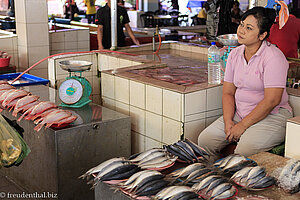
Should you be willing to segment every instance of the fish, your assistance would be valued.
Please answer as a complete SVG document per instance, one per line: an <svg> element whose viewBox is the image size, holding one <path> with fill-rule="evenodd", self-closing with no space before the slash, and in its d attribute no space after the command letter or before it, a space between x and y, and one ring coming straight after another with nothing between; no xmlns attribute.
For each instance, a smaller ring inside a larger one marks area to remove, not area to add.
<svg viewBox="0 0 300 200"><path fill-rule="evenodd" d="M177 157L175 156L174 158L170 158L162 162L158 163L154 163L150 164L150 163L146 165L141 165L140 167L143 169L147 169L162 168L172 164L176 161Z"/></svg>
<svg viewBox="0 0 300 200"><path fill-rule="evenodd" d="M56 108L51 108L39 114L36 115L31 119L34 120L34 123L37 124L41 122L45 116L46 116L52 112L60 111L62 109Z"/></svg>
<svg viewBox="0 0 300 200"><path fill-rule="evenodd" d="M8 81L2 80L0 80L0 85L3 84L9 84Z"/></svg>
<svg viewBox="0 0 300 200"><path fill-rule="evenodd" d="M194 143L188 139L186 139L188 138L184 139L184 143L185 141L193 150L196 154L196 155L204 157L205 156L209 156L209 155L204 148L201 147Z"/></svg>
<svg viewBox="0 0 300 200"><path fill-rule="evenodd" d="M24 106L36 101L41 97L34 95L29 95L27 96L26 96L18 100L16 104L13 112L12 115L16 117L18 112L20 112Z"/></svg>
<svg viewBox="0 0 300 200"><path fill-rule="evenodd" d="M196 193L192 191L185 191L180 193L179 193L175 195L168 199L171 200L188 200L197 198L197 200L199 195Z"/></svg>
<svg viewBox="0 0 300 200"><path fill-rule="evenodd" d="M232 167L242 161L245 161L246 159L246 157L239 155L235 155L237 156L234 156L229 160L228 161L225 165L219 166L221 167L223 171Z"/></svg>
<svg viewBox="0 0 300 200"><path fill-rule="evenodd" d="M68 117L63 119L56 122L55 125L56 123L58 128L59 127L64 124L68 124L71 123L77 119L77 116L73 115L72 115Z"/></svg>
<svg viewBox="0 0 300 200"><path fill-rule="evenodd" d="M275 184L276 181L274 177L268 176L266 176L264 177L255 183L251 185L249 185L251 188L256 189L266 188L272 186L274 184Z"/></svg>
<svg viewBox="0 0 300 200"><path fill-rule="evenodd" d="M173 146L173 148L178 150L176 151L182 155L187 158L190 163L194 163L194 159L193 158L184 148L179 145L175 143L176 144L171 145L172 148Z"/></svg>
<svg viewBox="0 0 300 200"><path fill-rule="evenodd" d="M174 190L179 186L170 186L168 187L163 189L155 195L154 199L160 199L168 194L173 190Z"/></svg>
<svg viewBox="0 0 300 200"><path fill-rule="evenodd" d="M148 171L146 170L142 170L144 171L140 171L134 174L130 177L129 178L126 182L118 184L120 185L120 187L124 187L128 186L128 185L133 183L142 173L146 173Z"/></svg>
<svg viewBox="0 0 300 200"><path fill-rule="evenodd" d="M6 98L2 101L2 106L5 107L12 101L15 99L26 96L30 93L29 92L24 90L19 90L17 89L13 91L8 94Z"/></svg>
<svg viewBox="0 0 300 200"><path fill-rule="evenodd" d="M211 195L209 199L213 199L218 196L225 192L225 191L230 190L233 186L232 184L228 183L223 183L214 188Z"/></svg>
<svg viewBox="0 0 300 200"><path fill-rule="evenodd" d="M197 192L202 190L209 186L209 184L213 182L215 180L221 178L221 176L215 175L211 175L213 176L209 176L205 178L200 182L193 185L192 187L196 192L197 190Z"/></svg>
<svg viewBox="0 0 300 200"><path fill-rule="evenodd" d="M0 84L0 90L4 90L15 89L15 87L9 84Z"/></svg>
<svg viewBox="0 0 300 200"><path fill-rule="evenodd" d="M206 166L202 163L195 163L190 165L189 165L182 170L177 173L173 173L173 175L171 172L171 176L179 178L180 177L185 177L189 175L189 174L195 170L205 168Z"/></svg>
<svg viewBox="0 0 300 200"><path fill-rule="evenodd" d="M136 190L135 194L139 196L150 196L154 195L163 188L167 186L170 182L163 179L159 179L157 180L153 180L147 183L143 186Z"/></svg>
<svg viewBox="0 0 300 200"><path fill-rule="evenodd" d="M164 145L164 148L170 153L177 156L180 160L188 162L191 162L187 159L189 158L187 158L183 155L178 152L177 153L177 149L176 151L175 148L171 145Z"/></svg>
<svg viewBox="0 0 300 200"><path fill-rule="evenodd" d="M130 192L136 193L135 192L146 184L154 180L160 180L164 178L165 176L161 174L155 174L151 176L149 176L140 181L135 187L130 189Z"/></svg>
<svg viewBox="0 0 300 200"><path fill-rule="evenodd" d="M166 152L164 151L156 151L152 153L146 157L139 161L138 160L138 164L141 164L146 163L151 160L155 159L159 157L163 157L166 156Z"/></svg>
<svg viewBox="0 0 300 200"><path fill-rule="evenodd" d="M85 173L79 177L77 178L81 178L84 179L91 175L91 174L96 173L103 171L106 167L116 162L122 162L127 160L123 157L118 157L116 158L112 158L90 169Z"/></svg>
<svg viewBox="0 0 300 200"><path fill-rule="evenodd" d="M239 182L242 178L247 177L250 171L253 167L246 167L238 171L234 174L232 175L230 179L236 181L238 184Z"/></svg>
<svg viewBox="0 0 300 200"><path fill-rule="evenodd" d="M132 162L138 162L145 158L151 154L158 151L162 152L166 151L164 149L160 148L153 148L151 149L146 151L140 154L136 157L132 159L128 159Z"/></svg>
<svg viewBox="0 0 300 200"><path fill-rule="evenodd" d="M212 200L223 199L227 199L234 196L235 195L237 191L236 188L232 187L230 189L226 190L222 193L218 195L211 199L214 199Z"/></svg>
<svg viewBox="0 0 300 200"><path fill-rule="evenodd" d="M265 173L265 168L260 166L255 166L257 167L253 167L249 172L248 177L247 175L247 180L252 179L253 179L259 175L259 174L264 173Z"/></svg>
<svg viewBox="0 0 300 200"><path fill-rule="evenodd" d="M157 175L163 175L160 172L152 170L147 170L145 171L138 176L130 185L125 186L126 189L132 190L145 179L148 177L154 176Z"/></svg>
<svg viewBox="0 0 300 200"><path fill-rule="evenodd" d="M260 173L256 176L253 178L249 178L251 179L246 180L246 186L248 187L252 187L250 186L258 182L263 178L266 176L266 172L264 171L261 172L263 173Z"/></svg>
<svg viewBox="0 0 300 200"><path fill-rule="evenodd" d="M172 198L174 196L183 192L193 192L191 188L186 186L175 186L175 187L163 196L160 198L158 199L163 199L163 200Z"/></svg>
<svg viewBox="0 0 300 200"><path fill-rule="evenodd" d="M198 177L211 171L211 169L205 168L201 169L196 170L189 175L186 179L186 180L183 181L183 184L185 184L191 181L192 180L196 179Z"/></svg>
<svg viewBox="0 0 300 200"><path fill-rule="evenodd" d="M141 162L137 163L139 166L152 165L154 164L163 162L169 159L169 157L165 156L161 156L154 158L145 162L139 163Z"/></svg>
<svg viewBox="0 0 300 200"><path fill-rule="evenodd" d="M198 158L195 154L192 148L186 143L182 141L179 141L175 143L177 145L183 148L192 158L196 160L196 162L198 162Z"/></svg>
<svg viewBox="0 0 300 200"><path fill-rule="evenodd" d="M17 120L19 121L25 117L25 119L30 120L36 115L41 113L51 108L54 108L59 107L57 105L51 102L47 101L42 101L31 109L29 109Z"/></svg>
<svg viewBox="0 0 300 200"><path fill-rule="evenodd" d="M255 162L251 160L243 160L230 167L225 169L225 168L222 169L224 174L233 174L238 171L246 167L250 167L250 166L252 167L257 166L256 162Z"/></svg>
<svg viewBox="0 0 300 200"><path fill-rule="evenodd" d="M39 104L40 102L39 101L35 101L35 102L30 103L26 105L21 108L20 112L25 112L29 109L32 108L33 109L35 105Z"/></svg>
<svg viewBox="0 0 300 200"><path fill-rule="evenodd" d="M45 127L48 128L54 124L56 124L61 120L70 117L72 114L69 112L67 112L62 110L58 110L50 113L43 118L43 122L42 120L34 129L36 131L40 131L43 126L46 125Z"/></svg>
<svg viewBox="0 0 300 200"><path fill-rule="evenodd" d="M208 193L219 185L225 183L229 182L227 181L228 180L222 177L220 178L218 178L210 183L208 187L207 186L206 194L208 194Z"/></svg>
<svg viewBox="0 0 300 200"><path fill-rule="evenodd" d="M1 90L0 103L2 106L2 102L6 99L9 94L15 91L15 89L7 89L9 90L4 90L4 92L2 91Z"/></svg>
<svg viewBox="0 0 300 200"><path fill-rule="evenodd" d="M213 165L219 167L217 168L221 168L225 166L227 162L235 156L235 154L230 154L232 155L229 155L226 157L215 162Z"/></svg>

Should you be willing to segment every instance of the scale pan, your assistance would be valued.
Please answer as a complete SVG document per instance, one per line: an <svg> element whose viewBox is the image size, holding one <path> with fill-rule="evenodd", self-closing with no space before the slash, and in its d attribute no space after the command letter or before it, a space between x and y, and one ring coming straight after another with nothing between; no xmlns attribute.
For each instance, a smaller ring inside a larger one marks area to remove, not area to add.
<svg viewBox="0 0 300 200"><path fill-rule="evenodd" d="M227 34L223 35L217 36L217 39L222 45L227 46L236 46L240 43L238 43L238 39L237 34Z"/></svg>
<svg viewBox="0 0 300 200"><path fill-rule="evenodd" d="M60 61L59 64L62 69L65 70L69 72L79 72L89 70L91 67L92 63L87 61L73 60L67 60L63 61Z"/></svg>

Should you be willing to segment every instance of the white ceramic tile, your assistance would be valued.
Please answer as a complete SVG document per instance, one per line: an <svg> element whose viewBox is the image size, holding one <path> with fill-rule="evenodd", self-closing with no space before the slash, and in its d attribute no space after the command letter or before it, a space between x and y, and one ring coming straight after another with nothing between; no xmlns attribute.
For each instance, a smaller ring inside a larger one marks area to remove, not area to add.
<svg viewBox="0 0 300 200"><path fill-rule="evenodd" d="M55 51L62 50L64 51L65 47L65 43L61 42L57 42L55 43L51 43L51 51Z"/></svg>
<svg viewBox="0 0 300 200"><path fill-rule="evenodd" d="M18 35L18 45L23 46L27 45L27 27L25 23L16 22L16 31Z"/></svg>
<svg viewBox="0 0 300 200"><path fill-rule="evenodd" d="M206 117L206 112L202 112L200 113L194 114L185 116L184 118L184 122L189 122L198 120L203 119L207 118Z"/></svg>
<svg viewBox="0 0 300 200"><path fill-rule="evenodd" d="M115 79L115 98L116 100L124 103L129 104L129 92L130 94L129 87L129 80L124 78L121 78L116 76Z"/></svg>
<svg viewBox="0 0 300 200"><path fill-rule="evenodd" d="M300 135L300 125L291 122L287 122L286 134L285 145L285 157L296 159L300 160L300 149L299 145Z"/></svg>
<svg viewBox="0 0 300 200"><path fill-rule="evenodd" d="M29 65L32 65L41 60L49 56L49 46L45 45L43 46L34 46L28 47L28 53L29 61ZM47 68L48 70L48 66L47 62L42 62L33 69Z"/></svg>
<svg viewBox="0 0 300 200"><path fill-rule="evenodd" d="M32 75L46 79L48 79L48 70L46 69L35 69L37 70L32 69L31 71L30 69L30 74L32 74Z"/></svg>
<svg viewBox="0 0 300 200"><path fill-rule="evenodd" d="M145 110L142 110L133 106L130 106L130 110L131 124L132 130L141 134L145 135Z"/></svg>
<svg viewBox="0 0 300 200"><path fill-rule="evenodd" d="M108 57L108 69L115 69L119 68L119 59L115 57L109 56Z"/></svg>
<svg viewBox="0 0 300 200"><path fill-rule="evenodd" d="M163 118L163 127L162 142L166 143L167 144L172 144L177 141L180 140L180 137L183 133L183 126L181 122L177 121L164 117Z"/></svg>
<svg viewBox="0 0 300 200"><path fill-rule="evenodd" d="M78 30L77 33L78 41L87 41L89 44L90 38L90 34L88 29L86 30Z"/></svg>
<svg viewBox="0 0 300 200"><path fill-rule="evenodd" d="M98 54L94 53L93 55L92 53L92 61L91 62L93 63L91 68L92 74L93 75L98 76Z"/></svg>
<svg viewBox="0 0 300 200"><path fill-rule="evenodd" d="M13 48L16 52L17 51L18 45L18 38L19 37L15 36L13 38Z"/></svg>
<svg viewBox="0 0 300 200"><path fill-rule="evenodd" d="M42 23L46 24L48 21L48 17L47 12L48 14L48 9L47 0L40 0L36 1L34 0L30 1L27 0L23 2L25 2L26 16L26 23Z"/></svg>
<svg viewBox="0 0 300 200"><path fill-rule="evenodd" d="M160 142L147 137L145 137L145 151L149 150L153 148L159 148L161 147L161 143Z"/></svg>
<svg viewBox="0 0 300 200"><path fill-rule="evenodd" d="M134 81L130 81L130 105L132 105L139 108L144 109L145 109L145 84Z"/></svg>
<svg viewBox="0 0 300 200"><path fill-rule="evenodd" d="M113 99L107 98L102 96L102 101L104 102L102 102L104 107L114 110L115 110L115 101Z"/></svg>
<svg viewBox="0 0 300 200"><path fill-rule="evenodd" d="M192 92L192 93L185 94L185 110L184 115L189 115L201 112L206 111L206 92L205 90L201 90L201 91Z"/></svg>
<svg viewBox="0 0 300 200"><path fill-rule="evenodd" d="M131 150L132 154L141 153L139 152L144 152L145 150L145 136L142 135L133 131L132 130L132 135L131 133L132 138L131 145L132 149Z"/></svg>
<svg viewBox="0 0 300 200"><path fill-rule="evenodd" d="M65 35L63 36L65 36L64 41L67 42L77 42L77 31L75 30L67 30L69 31L65 31Z"/></svg>
<svg viewBox="0 0 300 200"><path fill-rule="evenodd" d="M223 110L221 109L215 109L217 110L213 110L206 112L206 117L217 117L222 115L223 114Z"/></svg>
<svg viewBox="0 0 300 200"><path fill-rule="evenodd" d="M95 94L100 94L100 78L97 76L93 76L93 82L91 83L92 85L92 94L97 95Z"/></svg>
<svg viewBox="0 0 300 200"><path fill-rule="evenodd" d="M28 60L27 51L27 47L25 46L19 46L18 50L19 49L18 55L19 59L19 67L23 69L27 69L28 67Z"/></svg>
<svg viewBox="0 0 300 200"><path fill-rule="evenodd" d="M108 56L102 54L98 54L98 63L99 69L100 71L104 70L108 70L109 69L108 62Z"/></svg>
<svg viewBox="0 0 300 200"><path fill-rule="evenodd" d="M62 31L58 32L54 32L50 33L51 41L52 43L63 42L65 41L65 31Z"/></svg>
<svg viewBox="0 0 300 200"><path fill-rule="evenodd" d="M115 83L114 78L115 78L114 76L103 73L101 73L101 88L102 93L101 93L103 97L108 97L112 99L115 99Z"/></svg>
<svg viewBox="0 0 300 200"><path fill-rule="evenodd" d="M121 59L119 60L120 66L120 68L127 67L131 66L132 62L131 60Z"/></svg>
<svg viewBox="0 0 300 200"><path fill-rule="evenodd" d="M70 42L65 42L64 47L65 45L65 50L77 50L78 46L77 48L77 41L73 42L75 41L68 41Z"/></svg>
<svg viewBox="0 0 300 200"><path fill-rule="evenodd" d="M115 110L118 112L122 113L126 115L130 115L129 110L129 106L130 105L126 104L116 101L115 104Z"/></svg>
<svg viewBox="0 0 300 200"><path fill-rule="evenodd" d="M133 61L132 62L131 66L141 65L143 63Z"/></svg>
<svg viewBox="0 0 300 200"><path fill-rule="evenodd" d="M87 52L90 48L90 42L88 41L78 41L78 46L77 44L79 50L80 49L85 49Z"/></svg>
<svg viewBox="0 0 300 200"><path fill-rule="evenodd" d="M162 141L162 116L149 112L146 111L146 136L154 139L160 141Z"/></svg>
<svg viewBox="0 0 300 200"><path fill-rule="evenodd" d="M153 112L157 114L162 115L162 111L163 101L162 103L163 98L162 96L163 90L160 88L148 85L146 85L146 110Z"/></svg>
<svg viewBox="0 0 300 200"><path fill-rule="evenodd" d="M217 109L222 108L222 90L223 86L216 86L218 87L208 88L207 91L207 110L213 110Z"/></svg>
<svg viewBox="0 0 300 200"><path fill-rule="evenodd" d="M52 59L48 59L48 78L54 80L56 79L55 68L55 61Z"/></svg>
<svg viewBox="0 0 300 200"><path fill-rule="evenodd" d="M15 14L16 22L23 23L27 22L26 21L26 17L25 2L24 0L15 0Z"/></svg>
<svg viewBox="0 0 300 200"><path fill-rule="evenodd" d="M197 144L198 142L198 137L201 132L205 129L205 119L201 119L203 120L199 120L190 122L184 124L184 137L189 139L195 143Z"/></svg>
<svg viewBox="0 0 300 200"><path fill-rule="evenodd" d="M189 45L180 44L180 50L182 51L186 51L191 52L191 46Z"/></svg>
<svg viewBox="0 0 300 200"><path fill-rule="evenodd" d="M289 95L289 103L293 110L294 117L295 116L299 116L300 114L300 97L296 97L296 96Z"/></svg>
<svg viewBox="0 0 300 200"><path fill-rule="evenodd" d="M12 51L13 51L14 47L13 49L13 38L0 38L1 48L0 46L2 52L3 51L7 51L5 52Z"/></svg>
<svg viewBox="0 0 300 200"><path fill-rule="evenodd" d="M165 116L171 118L175 120L180 121L182 120L182 103L183 95L179 93L163 89L163 116Z"/></svg>
<svg viewBox="0 0 300 200"><path fill-rule="evenodd" d="M48 24L28 24L26 25L27 31L27 45L30 46L40 46L49 45L49 37Z"/></svg>

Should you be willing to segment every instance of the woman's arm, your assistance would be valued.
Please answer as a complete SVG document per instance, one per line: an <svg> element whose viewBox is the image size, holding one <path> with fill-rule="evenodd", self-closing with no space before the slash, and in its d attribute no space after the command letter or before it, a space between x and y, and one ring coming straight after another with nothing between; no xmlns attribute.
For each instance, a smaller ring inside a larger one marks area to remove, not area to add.
<svg viewBox="0 0 300 200"><path fill-rule="evenodd" d="M233 120L235 111L235 96L236 88L234 84L229 82L224 81L223 88L222 100L223 110L223 116L225 127L225 131L226 137L230 132L230 130L234 124Z"/></svg>
<svg viewBox="0 0 300 200"><path fill-rule="evenodd" d="M130 37L136 45L140 45L139 41L136 39L130 26L127 22L125 25L124 24L126 30Z"/></svg>
<svg viewBox="0 0 300 200"><path fill-rule="evenodd" d="M284 88L265 88L264 91L264 99L260 102L258 104L249 114L238 123L230 130L230 136L228 137L228 141L230 142L234 141L238 141L238 140L245 130L254 124L262 120L269 115L272 110L278 105L280 104Z"/></svg>

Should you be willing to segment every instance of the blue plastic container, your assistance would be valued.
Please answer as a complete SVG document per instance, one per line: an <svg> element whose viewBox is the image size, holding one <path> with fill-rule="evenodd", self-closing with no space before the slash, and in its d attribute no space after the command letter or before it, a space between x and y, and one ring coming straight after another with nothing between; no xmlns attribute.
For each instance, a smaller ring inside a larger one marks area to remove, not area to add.
<svg viewBox="0 0 300 200"><path fill-rule="evenodd" d="M25 73L23 76L18 79L19 81L14 82L16 83L11 84L16 87L24 86L35 85L45 85L49 83L49 80L32 75L28 74ZM6 74L0 75L0 80L4 80L11 81L13 80L21 74L22 73L9 73L11 74Z"/></svg>

